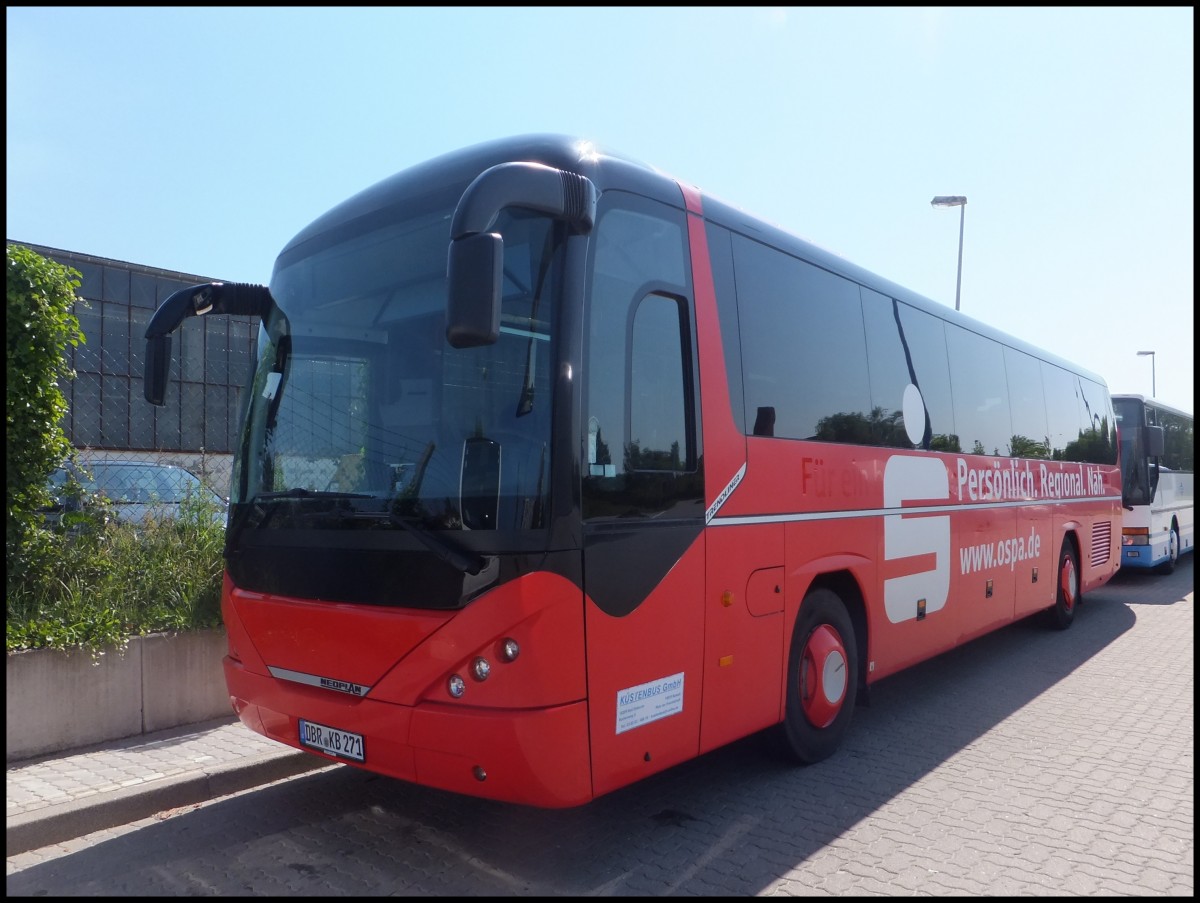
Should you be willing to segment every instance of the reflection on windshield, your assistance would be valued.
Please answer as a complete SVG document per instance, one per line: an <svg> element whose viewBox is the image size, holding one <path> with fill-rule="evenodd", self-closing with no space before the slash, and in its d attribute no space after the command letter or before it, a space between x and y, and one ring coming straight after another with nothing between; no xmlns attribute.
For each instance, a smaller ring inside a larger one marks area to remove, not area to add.
<svg viewBox="0 0 1200 903"><path fill-rule="evenodd" d="M499 341L489 346L454 349L445 341L445 259L449 237L448 216L441 212L358 234L346 234L299 259L281 259L270 288L279 308L263 325L243 444L235 468L235 502L245 502L268 493L285 494L291 504L303 498L297 491L347 494L356 510L379 509L427 527L450 529L525 529L542 527L549 484L551 328L555 228L548 219L523 212L504 213L496 224L505 239L504 297Z"/></svg>

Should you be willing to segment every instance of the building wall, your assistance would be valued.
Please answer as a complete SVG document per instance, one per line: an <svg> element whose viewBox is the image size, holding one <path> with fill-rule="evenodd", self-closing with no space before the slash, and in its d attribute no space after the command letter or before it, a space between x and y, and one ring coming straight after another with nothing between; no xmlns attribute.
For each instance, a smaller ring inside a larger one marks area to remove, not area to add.
<svg viewBox="0 0 1200 903"><path fill-rule="evenodd" d="M67 352L76 376L62 385L69 406L63 427L71 443L89 459L112 457L159 460L184 466L201 476L223 496L228 496L232 453L236 443L242 387L247 382L257 330L257 317L189 317L173 337L171 374L164 407L153 406L142 396L146 328L157 306L176 290L217 279L10 240L8 244L22 244L46 258L79 271L82 280L75 312L87 342Z"/></svg>

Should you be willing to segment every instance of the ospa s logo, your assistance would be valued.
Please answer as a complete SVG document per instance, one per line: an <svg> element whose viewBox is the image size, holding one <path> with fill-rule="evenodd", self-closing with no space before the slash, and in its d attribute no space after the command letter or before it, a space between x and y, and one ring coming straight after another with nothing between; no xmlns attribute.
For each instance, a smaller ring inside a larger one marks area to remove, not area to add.
<svg viewBox="0 0 1200 903"><path fill-rule="evenodd" d="M889 621L896 623L917 618L917 600L925 599L925 614L931 614L945 606L948 596L950 577L950 517L945 514L904 513L884 515L884 559L890 561L934 553L935 561L932 569L884 580L884 605ZM886 462L884 474L884 506L889 509L898 508L906 501L944 500L949 498L949 478L941 460L908 456L893 456Z"/></svg>

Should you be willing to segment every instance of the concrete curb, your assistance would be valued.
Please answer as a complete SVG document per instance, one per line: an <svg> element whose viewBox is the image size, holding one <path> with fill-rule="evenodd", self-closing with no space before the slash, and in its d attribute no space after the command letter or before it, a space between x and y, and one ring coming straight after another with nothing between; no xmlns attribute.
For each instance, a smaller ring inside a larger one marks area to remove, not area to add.
<svg viewBox="0 0 1200 903"><path fill-rule="evenodd" d="M8 725L21 725L21 729L6 732L6 764L159 731L232 715L232 708L221 663L228 647L224 627L131 637L125 645L110 645L94 653L84 649L38 649L9 652L6 657L6 717Z"/></svg>
<svg viewBox="0 0 1200 903"><path fill-rule="evenodd" d="M6 853L8 857L142 819L163 811L204 802L299 774L332 766L337 764L298 750L267 753L238 762L195 771L59 804L12 816L6 819Z"/></svg>

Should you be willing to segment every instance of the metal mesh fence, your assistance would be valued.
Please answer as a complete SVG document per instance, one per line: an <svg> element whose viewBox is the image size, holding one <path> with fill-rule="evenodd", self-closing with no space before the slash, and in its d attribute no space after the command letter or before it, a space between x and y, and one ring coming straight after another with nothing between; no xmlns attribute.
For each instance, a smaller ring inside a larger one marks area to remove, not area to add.
<svg viewBox="0 0 1200 903"><path fill-rule="evenodd" d="M78 271L82 278L74 311L87 341L68 351L68 361L77 376L60 384L69 405L63 427L72 446L88 452L110 452L111 456L173 461L195 469L199 458L211 458L204 470L215 470L213 486L223 493L228 482L227 465L213 464L230 458L236 443L242 387L248 378L257 331L257 318L245 317L188 318L172 338L172 365L165 406L157 407L144 400L145 329L158 305L177 289L214 279L33 245L26 245L41 255Z"/></svg>
<svg viewBox="0 0 1200 903"><path fill-rule="evenodd" d="M87 341L68 352L68 362L77 375L61 385L69 405L64 428L74 447L119 450L231 453L236 442L241 387L249 372L256 332L255 320L245 317L188 318L173 338L171 375L165 405L157 407L144 400L145 330L157 306L176 290L213 279L36 247L35 251L79 271L82 277L75 312Z"/></svg>

